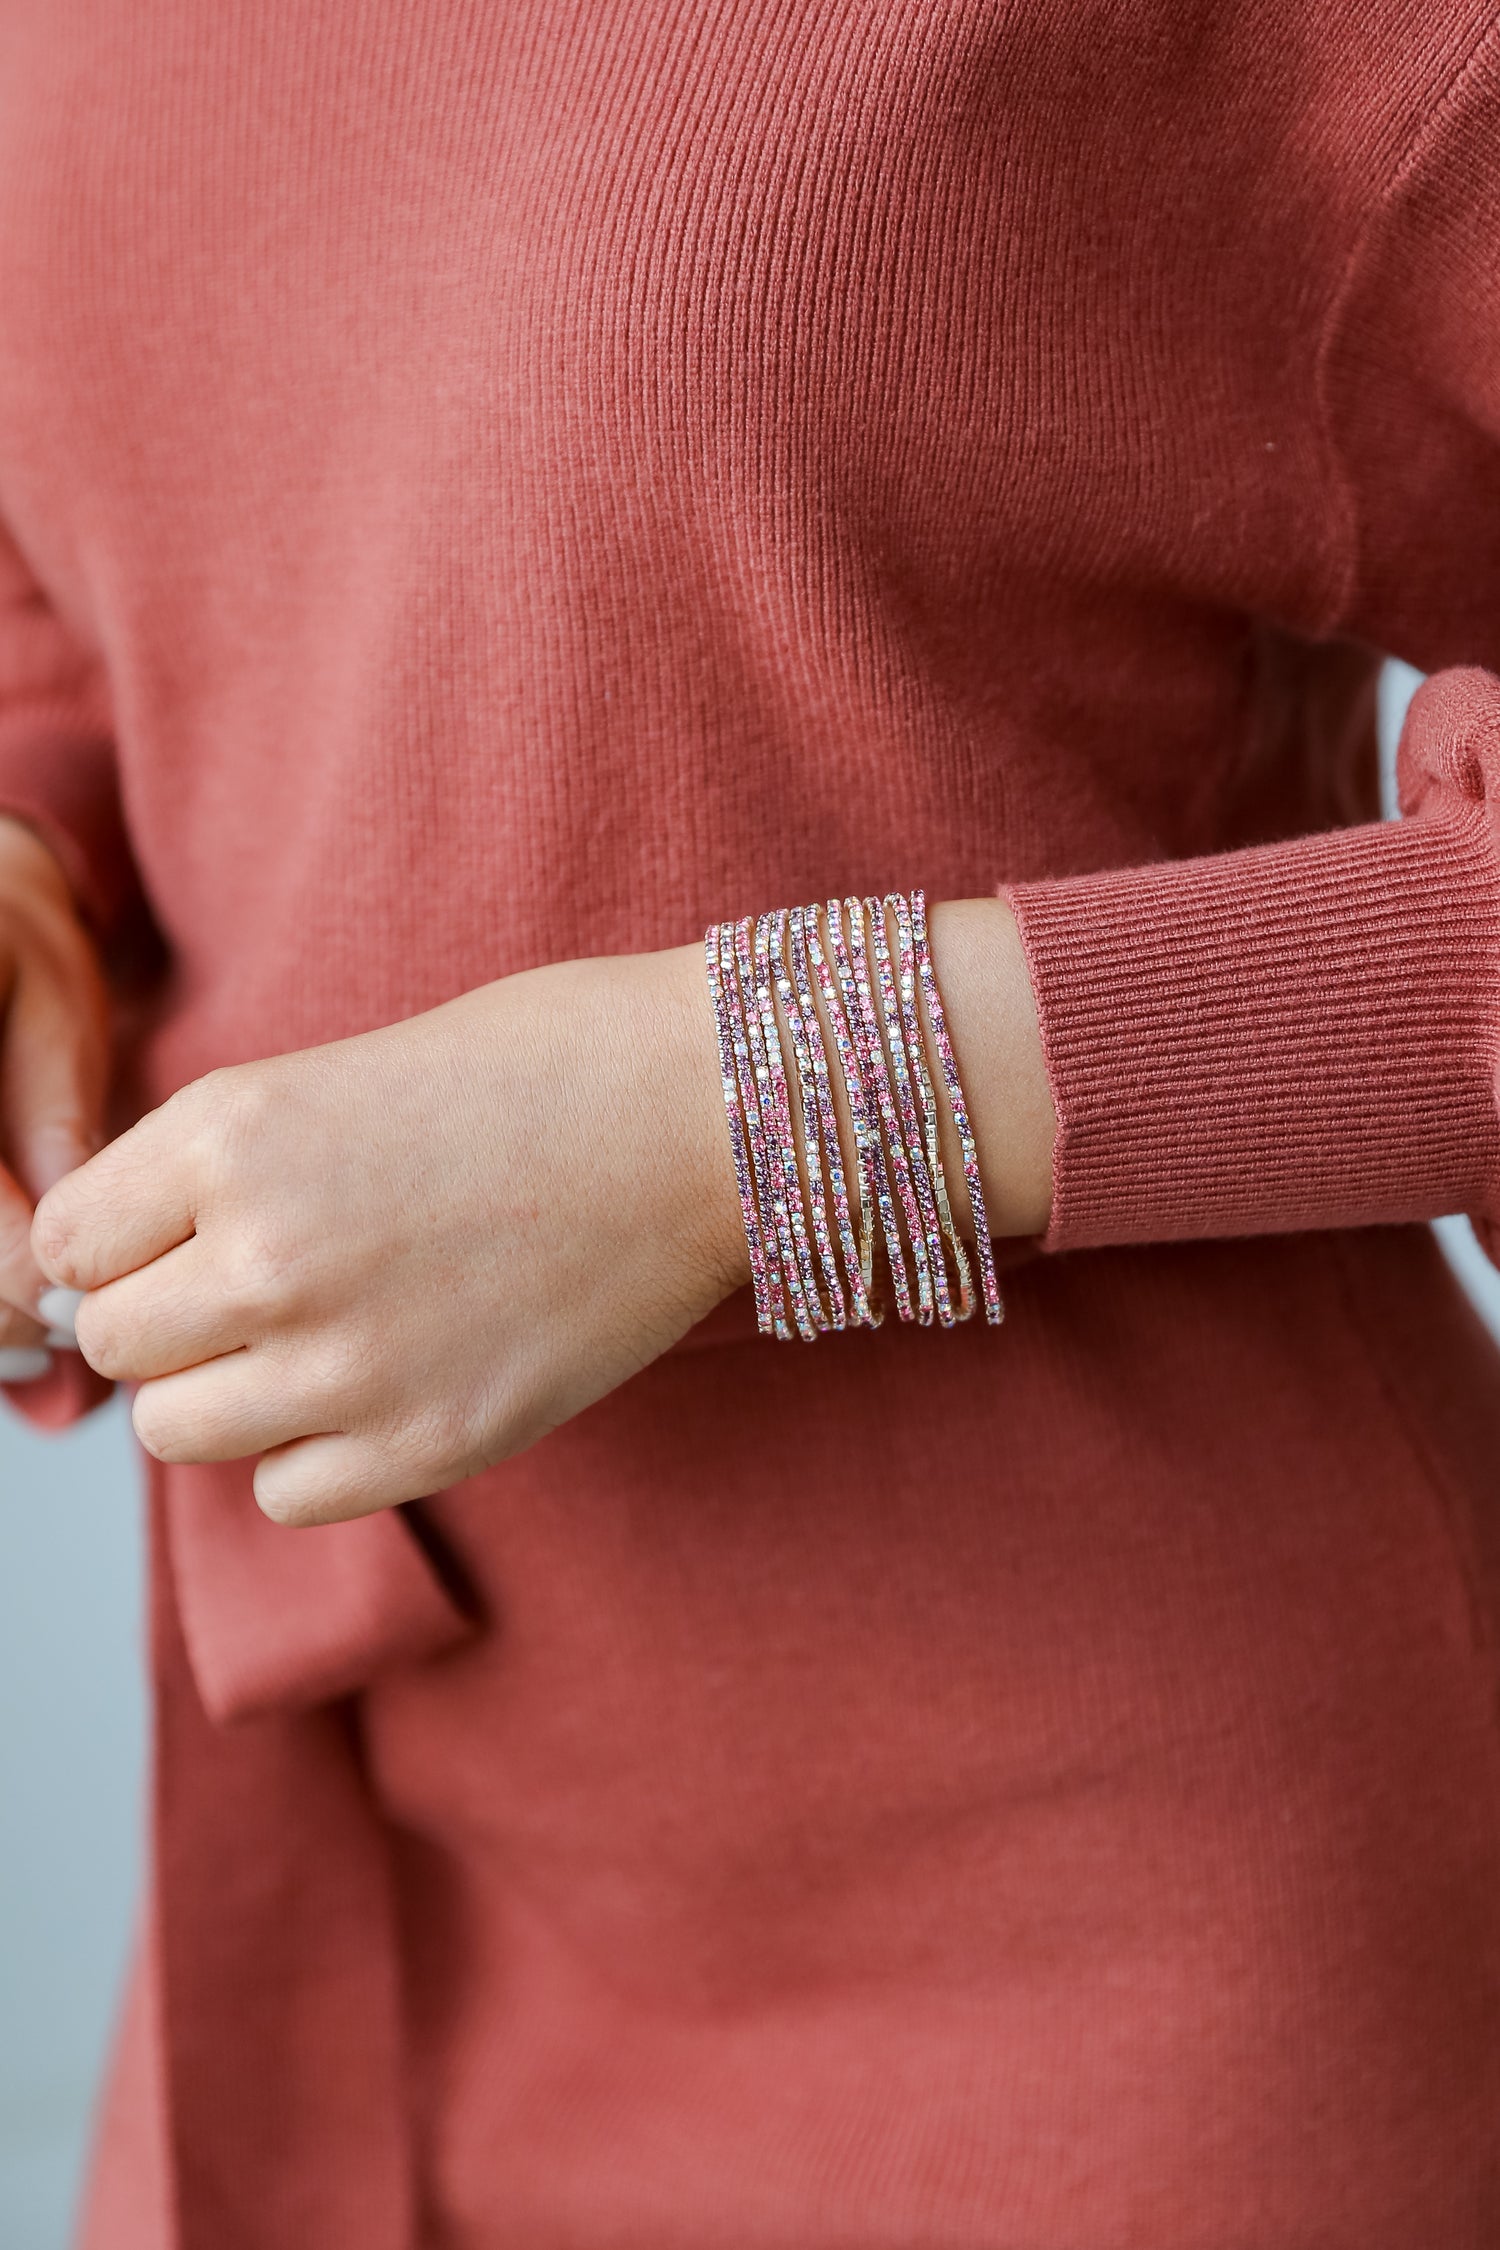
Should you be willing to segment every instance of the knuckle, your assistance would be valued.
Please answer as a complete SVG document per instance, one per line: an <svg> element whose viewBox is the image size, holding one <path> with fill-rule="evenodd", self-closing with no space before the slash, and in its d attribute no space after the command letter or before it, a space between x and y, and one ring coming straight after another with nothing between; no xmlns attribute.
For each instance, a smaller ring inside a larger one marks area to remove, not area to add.
<svg viewBox="0 0 1500 2250"><path fill-rule="evenodd" d="M52 1278L69 1286L88 1287L96 1277L91 1269L100 1247L101 1222L107 1230L108 1188L90 1163L84 1162L47 1190L38 1202L32 1220L30 1238L34 1256Z"/></svg>
<svg viewBox="0 0 1500 2250"><path fill-rule="evenodd" d="M230 1143L237 1144L256 1137L270 1116L274 1101L265 1065L258 1064L222 1065L197 1082L203 1114Z"/></svg>
<svg viewBox="0 0 1500 2250"><path fill-rule="evenodd" d="M264 1326L274 1326L286 1318L297 1304L300 1260L293 1245L264 1223L238 1229L222 1251L224 1285L233 1304L251 1321Z"/></svg>
<svg viewBox="0 0 1500 2250"><path fill-rule="evenodd" d="M223 1119L232 1113L236 1081L242 1075L242 1065L227 1064L214 1067L178 1088L169 1098L169 1105L195 1119Z"/></svg>
<svg viewBox="0 0 1500 2250"><path fill-rule="evenodd" d="M187 1162L202 1174L212 1175L217 1167L221 1141L230 1100L216 1083L221 1073L214 1072L173 1092L162 1106L162 1115L170 1119Z"/></svg>
<svg viewBox="0 0 1500 2250"><path fill-rule="evenodd" d="M405 1413L394 1449L404 1461L415 1467L445 1463L463 1456L471 1449L472 1440L468 1417L456 1401L431 1396Z"/></svg>
<svg viewBox="0 0 1500 2250"><path fill-rule="evenodd" d="M503 1457L508 1448L506 1438L513 1417L504 1397L492 1396L481 1401L435 1393L407 1410L392 1451L413 1475L429 1479L433 1485L458 1481Z"/></svg>
<svg viewBox="0 0 1500 2250"><path fill-rule="evenodd" d="M327 1330L317 1338L306 1373L312 1395L329 1407L336 1407L343 1416L358 1416L381 1389L381 1360L370 1339L351 1325Z"/></svg>
<svg viewBox="0 0 1500 2250"><path fill-rule="evenodd" d="M78 1217L75 1202L64 1183L47 1191L37 1207L29 1229L30 1248L51 1278L73 1286L79 1276L75 1250ZM25 1244L25 1223L0 1212L0 1259L7 1259Z"/></svg>
<svg viewBox="0 0 1500 2250"><path fill-rule="evenodd" d="M175 1112L175 1121L190 1163L210 1184L219 1181L232 1170L239 1154L261 1131L270 1107L262 1067L255 1065L236 1064L219 1066L174 1092L164 1107Z"/></svg>

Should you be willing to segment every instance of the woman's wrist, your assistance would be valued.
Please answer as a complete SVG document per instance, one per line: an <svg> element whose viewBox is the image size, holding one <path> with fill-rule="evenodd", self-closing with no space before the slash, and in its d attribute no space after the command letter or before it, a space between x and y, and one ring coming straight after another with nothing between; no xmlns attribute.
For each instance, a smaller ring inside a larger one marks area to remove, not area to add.
<svg viewBox="0 0 1500 2250"><path fill-rule="evenodd" d="M1040 1235L1048 1225L1055 1123L1031 986L1016 920L1002 898L988 897L938 902L927 909L932 959L972 1126L992 1236ZM749 1282L750 1262L725 1113L716 1030L701 943L660 954L660 1032L676 1097L676 1144L692 1239L707 1266L729 1289ZM972 1244L974 1228L958 1135L946 1101L938 1101L941 1152L955 1223ZM858 1177L857 1143L839 1069L830 1078L845 1175Z"/></svg>
<svg viewBox="0 0 1500 2250"><path fill-rule="evenodd" d="M995 896L938 902L927 909L932 957L973 1130L991 1233L996 1237L1041 1235L1049 1224L1055 1123L1034 998L1018 925L1006 901ZM953 1121L940 1103L941 1150L956 1221L972 1240L973 1226Z"/></svg>
<svg viewBox="0 0 1500 2250"><path fill-rule="evenodd" d="M693 1253L700 1258L707 1273L721 1281L724 1294L749 1282L752 1270L728 1138L716 1028L701 942L657 954L660 973L656 981L657 1029L663 1064L659 1113L664 1140L675 1149L680 1181L682 1217Z"/></svg>

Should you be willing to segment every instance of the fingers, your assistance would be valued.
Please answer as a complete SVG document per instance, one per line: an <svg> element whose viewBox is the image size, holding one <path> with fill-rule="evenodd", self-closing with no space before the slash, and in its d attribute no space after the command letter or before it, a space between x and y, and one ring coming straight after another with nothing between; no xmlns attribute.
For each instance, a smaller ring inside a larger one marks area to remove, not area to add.
<svg viewBox="0 0 1500 2250"><path fill-rule="evenodd" d="M38 1381L52 1370L52 1354L47 1345L47 1328L9 1302L0 1301L0 1384L23 1384ZM10 1285L34 1299L38 1280L25 1243L29 1225L29 1206L13 1182L0 1172L0 1189L15 1199L10 1221L12 1241L21 1245L19 1258L13 1257L9 1263Z"/></svg>
<svg viewBox="0 0 1500 2250"><path fill-rule="evenodd" d="M430 1493L435 1487L430 1469L425 1473L387 1437L349 1433L330 1433L304 1437L264 1453L254 1472L253 1489L258 1506L271 1520L291 1528L303 1528L356 1518Z"/></svg>
<svg viewBox="0 0 1500 2250"><path fill-rule="evenodd" d="M195 1223L196 1189L193 1143L182 1130L183 1114L175 1098L145 1118L42 1195L31 1229L31 1251L40 1269L51 1281L88 1292L142 1267L192 1237Z"/></svg>
<svg viewBox="0 0 1500 2250"><path fill-rule="evenodd" d="M220 1287L213 1262L200 1239L195 1236L142 1267L85 1294L73 1315L78 1347L95 1371L113 1380L147 1380L188 1369L236 1351L250 1342L251 1321L233 1296Z"/></svg>
<svg viewBox="0 0 1500 2250"><path fill-rule="evenodd" d="M256 1500L272 1520L298 1526L345 1520L429 1493L452 1476L434 1477L430 1446L417 1435L388 1428L339 1429L335 1424L345 1413L362 1413L357 1390L328 1363L320 1373L309 1367L306 1348L287 1339L249 1346L142 1382L135 1396L131 1418L145 1450L166 1463L226 1461L261 1454L255 1482Z"/></svg>
<svg viewBox="0 0 1500 2250"><path fill-rule="evenodd" d="M0 1298L4 1308L29 1312L36 1310L38 1297L47 1285L31 1248L32 1200L8 1171L0 1166Z"/></svg>
<svg viewBox="0 0 1500 2250"><path fill-rule="evenodd" d="M300 1435L306 1427L306 1401L297 1396L273 1352L234 1351L220 1358L142 1383L135 1395L131 1414L136 1433L145 1449L163 1463L237 1460Z"/></svg>
<svg viewBox="0 0 1500 2250"><path fill-rule="evenodd" d="M26 832L8 836L3 893L3 1039L0 1043L0 1234L0 1299L31 1312L46 1282L30 1244L31 1207L39 1194L96 1148L108 1063L107 1009L102 978L90 940L71 913L62 876L41 842Z"/></svg>
<svg viewBox="0 0 1500 2250"><path fill-rule="evenodd" d="M24 958L10 995L0 1065L0 1123L12 1168L33 1201L98 1148L108 1065L108 1032L104 994L90 948L80 935L77 941L38 946Z"/></svg>

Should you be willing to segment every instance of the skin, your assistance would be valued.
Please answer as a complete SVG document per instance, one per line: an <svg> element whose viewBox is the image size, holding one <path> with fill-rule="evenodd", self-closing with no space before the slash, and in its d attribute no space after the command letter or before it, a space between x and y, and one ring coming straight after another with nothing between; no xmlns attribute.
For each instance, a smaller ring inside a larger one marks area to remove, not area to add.
<svg viewBox="0 0 1500 2250"><path fill-rule="evenodd" d="M0 1151L0 1351L40 1346L45 1328L30 1316L47 1282L31 1251L30 1238L34 1203L46 1190L97 1150L109 1061L107 1005L103 977L62 868L38 835L17 819L0 817Z"/></svg>
<svg viewBox="0 0 1500 2250"><path fill-rule="evenodd" d="M12 1248L3 1293L24 1307L50 1282L85 1292L76 1314L79 1349L102 1375L136 1384L132 1420L145 1449L166 1462L257 1457L254 1491L264 1513L288 1526L338 1521L437 1490L523 1449L647 1364L749 1277L701 946L545 966L502 979L400 1024L304 1051L217 1070L187 1086L97 1154L87 1153L102 1080L102 1009L86 939L27 835L28 850L0 863L0 933L10 933L13 991L38 995L7 1029L3 1060L19 1179L7 1182ZM995 1234L1040 1232L1048 1217L1053 1120L1029 983L1014 920L1000 900L979 898L930 908L933 957L968 1098ZM951 1130L946 1156L957 1221L973 1233ZM40 1191L27 1252L17 1214Z"/></svg>

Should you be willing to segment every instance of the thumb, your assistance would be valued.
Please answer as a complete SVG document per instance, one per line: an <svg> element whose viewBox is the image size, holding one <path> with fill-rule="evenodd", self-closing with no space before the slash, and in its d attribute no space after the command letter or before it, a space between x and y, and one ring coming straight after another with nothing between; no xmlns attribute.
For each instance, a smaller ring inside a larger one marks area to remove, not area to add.
<svg viewBox="0 0 1500 2250"><path fill-rule="evenodd" d="M5 1324L7 1341L14 1340L9 1333L15 1324L6 1318L5 1307L13 1307L34 1315L41 1293L49 1286L30 1250L31 1199L7 1169L0 1168L0 1321Z"/></svg>
<svg viewBox="0 0 1500 2250"><path fill-rule="evenodd" d="M32 1205L67 1173L86 1161L101 1144L101 1122L108 1068L108 1029L103 987L91 954L81 944L77 955L64 961L34 954L21 965L6 1012L3 1049L0 1053L0 1129L12 1173Z"/></svg>

